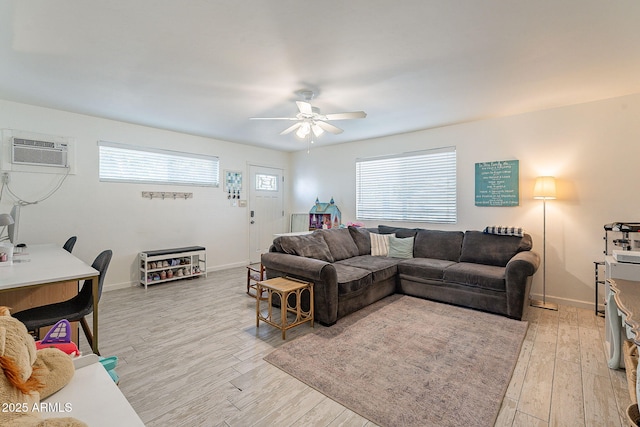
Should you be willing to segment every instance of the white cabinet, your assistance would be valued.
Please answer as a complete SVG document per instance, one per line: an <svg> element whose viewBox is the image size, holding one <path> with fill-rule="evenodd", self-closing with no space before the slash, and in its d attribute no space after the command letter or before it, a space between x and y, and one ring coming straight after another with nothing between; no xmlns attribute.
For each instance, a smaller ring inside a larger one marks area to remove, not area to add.
<svg viewBox="0 0 640 427"><path fill-rule="evenodd" d="M637 284L640 279L640 264L619 262L615 260L613 256L605 256L605 274L606 278L605 293L605 344L609 368L616 369L624 367L624 363L622 349L622 342L626 339L624 327L625 323L618 310L610 287L610 280L620 279L625 280L632 281Z"/></svg>
<svg viewBox="0 0 640 427"><path fill-rule="evenodd" d="M140 282L146 289L148 285L202 276L206 276L206 248L198 245L189 247L166 249L140 252L139 257Z"/></svg>

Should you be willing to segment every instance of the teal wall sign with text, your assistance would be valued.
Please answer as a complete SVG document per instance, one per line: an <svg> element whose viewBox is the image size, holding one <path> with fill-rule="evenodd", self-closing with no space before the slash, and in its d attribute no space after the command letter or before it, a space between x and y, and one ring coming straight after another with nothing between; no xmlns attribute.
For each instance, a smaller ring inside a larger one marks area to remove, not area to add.
<svg viewBox="0 0 640 427"><path fill-rule="evenodd" d="M505 161L498 161L478 163L475 164L475 206L519 206L519 160L507 160Z"/></svg>

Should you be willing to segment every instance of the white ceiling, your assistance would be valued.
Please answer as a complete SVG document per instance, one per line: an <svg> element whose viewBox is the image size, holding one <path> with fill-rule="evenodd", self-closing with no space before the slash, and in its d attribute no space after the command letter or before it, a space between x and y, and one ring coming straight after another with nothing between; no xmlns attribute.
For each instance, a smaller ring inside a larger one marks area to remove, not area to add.
<svg viewBox="0 0 640 427"><path fill-rule="evenodd" d="M165 1L151 0L0 0L0 98L230 141L290 151L307 149L293 134L279 135L291 123L282 121L249 121L249 117L294 116L300 89L312 89L318 93L312 104L324 113L363 110L369 114L365 119L333 122L345 130L341 135L323 134L318 143L333 144L614 97L640 92L640 1L630 0L417 0L411 1L345 0L216 0Z"/></svg>

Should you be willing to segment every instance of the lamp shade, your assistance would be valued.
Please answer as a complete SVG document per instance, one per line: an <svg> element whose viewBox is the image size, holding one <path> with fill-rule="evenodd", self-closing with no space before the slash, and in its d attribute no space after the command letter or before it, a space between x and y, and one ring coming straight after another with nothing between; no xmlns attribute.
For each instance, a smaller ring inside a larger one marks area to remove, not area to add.
<svg viewBox="0 0 640 427"><path fill-rule="evenodd" d="M10 214L3 213L5 214L0 214L0 226L5 226L9 225L14 224L14 221Z"/></svg>
<svg viewBox="0 0 640 427"><path fill-rule="evenodd" d="M554 176L541 176L536 178L533 194L533 199L543 199L547 200L552 199L556 199L556 184Z"/></svg>

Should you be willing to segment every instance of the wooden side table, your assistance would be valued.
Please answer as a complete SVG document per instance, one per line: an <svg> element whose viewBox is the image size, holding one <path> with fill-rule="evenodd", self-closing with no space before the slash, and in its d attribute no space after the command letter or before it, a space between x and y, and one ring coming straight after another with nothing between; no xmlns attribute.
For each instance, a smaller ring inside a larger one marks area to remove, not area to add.
<svg viewBox="0 0 640 427"><path fill-rule="evenodd" d="M256 326L259 327L260 320L282 330L282 340L286 339L285 336L286 330L306 322L310 322L313 328L314 314L313 283L285 277L279 277L262 281L256 283L256 291L257 295L262 295L262 291L267 293L266 301L267 307L265 313L261 309L261 299L256 297ZM272 299L274 293L278 295L280 299L280 319L275 319L273 315L273 310ZM301 305L301 297L304 292L309 292L310 307L308 311L303 311ZM289 297L295 294L295 305L289 305ZM289 322L288 313L293 313L296 318Z"/></svg>

